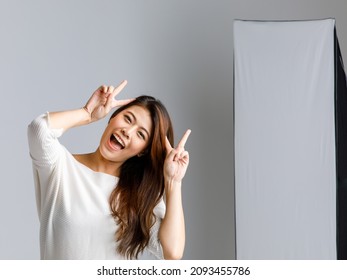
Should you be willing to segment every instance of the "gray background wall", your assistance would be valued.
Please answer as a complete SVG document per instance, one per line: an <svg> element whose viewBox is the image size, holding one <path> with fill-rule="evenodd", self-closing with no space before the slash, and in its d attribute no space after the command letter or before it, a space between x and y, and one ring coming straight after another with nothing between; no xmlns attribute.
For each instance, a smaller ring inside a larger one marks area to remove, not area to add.
<svg viewBox="0 0 347 280"><path fill-rule="evenodd" d="M235 255L234 195L233 174L233 39L232 28L234 19L265 19L269 20L335 18L343 56L347 61L347 16L347 2L343 0L201 0L93 1L89 0L67 1L33 1L0 0L0 53L1 135L0 140L2 150L0 200L0 259L39 259L38 224L30 159L28 153L26 130L27 124L41 112L81 107L100 84L116 84L124 78L130 82L122 94L124 98L145 94L157 95L167 106L174 122L177 141L188 126L193 131L186 147L190 151L191 163L184 182L183 200L185 209L187 238L184 259L233 259ZM96 148L107 120L69 131L60 140L74 153L90 152Z"/></svg>

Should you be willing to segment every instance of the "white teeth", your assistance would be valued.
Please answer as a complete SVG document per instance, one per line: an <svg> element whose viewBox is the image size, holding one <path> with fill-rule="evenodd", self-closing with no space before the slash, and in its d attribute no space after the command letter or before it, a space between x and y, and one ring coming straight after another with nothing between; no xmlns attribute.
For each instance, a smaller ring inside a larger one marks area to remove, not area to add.
<svg viewBox="0 0 347 280"><path fill-rule="evenodd" d="M125 145L123 141L117 134L113 134L117 141L121 144L124 149Z"/></svg>

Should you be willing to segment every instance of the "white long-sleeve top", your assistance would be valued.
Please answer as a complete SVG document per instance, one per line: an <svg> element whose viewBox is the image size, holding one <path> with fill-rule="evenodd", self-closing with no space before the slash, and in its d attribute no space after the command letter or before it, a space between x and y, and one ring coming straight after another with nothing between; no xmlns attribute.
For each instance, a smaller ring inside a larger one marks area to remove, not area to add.
<svg viewBox="0 0 347 280"><path fill-rule="evenodd" d="M112 217L108 200L112 191L117 185L118 177L94 171L76 160L73 156L57 139L63 134L62 129L50 129L49 124L49 113L38 116L28 127L28 135L30 155L32 159L37 207L40 223L40 245L41 259L124 259L116 251L115 233L118 226ZM147 250L158 258L163 258L162 248L158 238L160 223L165 213L165 205L162 200L155 208L156 222L151 229L151 237Z"/></svg>

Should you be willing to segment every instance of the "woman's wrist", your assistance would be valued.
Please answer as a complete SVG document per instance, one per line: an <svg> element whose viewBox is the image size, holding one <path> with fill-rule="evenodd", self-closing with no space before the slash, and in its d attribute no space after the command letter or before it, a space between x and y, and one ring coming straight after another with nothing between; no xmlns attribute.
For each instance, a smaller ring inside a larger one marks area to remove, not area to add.
<svg viewBox="0 0 347 280"><path fill-rule="evenodd" d="M92 121L92 115L90 111L89 110L86 105L81 108L85 113L86 117L87 115L86 121L87 123L91 123Z"/></svg>
<svg viewBox="0 0 347 280"><path fill-rule="evenodd" d="M182 181L176 181L173 179L169 180L171 179L165 179L165 188L166 192L177 191L179 189L181 189L182 183Z"/></svg>

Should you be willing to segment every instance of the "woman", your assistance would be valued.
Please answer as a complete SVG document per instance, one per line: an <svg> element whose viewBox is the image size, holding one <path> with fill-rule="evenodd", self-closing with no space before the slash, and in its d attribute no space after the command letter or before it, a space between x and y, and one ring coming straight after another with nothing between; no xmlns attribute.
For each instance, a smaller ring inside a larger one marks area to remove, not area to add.
<svg viewBox="0 0 347 280"><path fill-rule="evenodd" d="M33 163L37 205L40 222L40 245L42 259L135 259L146 249L158 258L171 259L181 259L184 250L185 240L184 217L181 196L181 183L189 163L189 153L183 149L191 130L186 132L176 148L172 148L173 132L169 116L164 106L157 100L148 96L142 96L135 99L119 100L114 99L126 85L128 81L123 81L117 88L102 86L95 91L85 106L81 109L43 114L37 118L29 125L28 134L30 153ZM113 113L105 130L96 151L88 154L72 155L59 143L58 138L68 129L103 119L113 107L123 106Z"/></svg>

